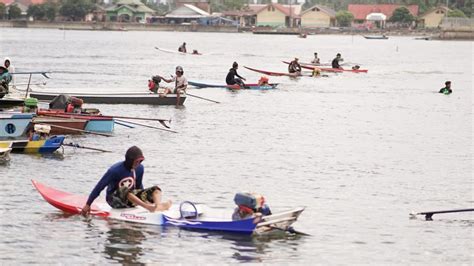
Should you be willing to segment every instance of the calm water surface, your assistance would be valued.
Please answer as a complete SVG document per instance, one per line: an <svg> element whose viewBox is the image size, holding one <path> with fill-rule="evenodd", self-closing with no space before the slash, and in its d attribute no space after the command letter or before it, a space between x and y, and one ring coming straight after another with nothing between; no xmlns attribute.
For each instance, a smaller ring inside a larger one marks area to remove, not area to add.
<svg viewBox="0 0 474 266"><path fill-rule="evenodd" d="M37 70L56 71L47 82L47 89L65 92L83 90L103 92L146 90L147 81L153 74L172 75L175 65L182 65L189 80L223 81L233 61L257 68L283 72L287 69L280 61L296 57L308 62L316 51L324 61L330 61L339 51L346 61L359 63L369 70L368 74L346 73L318 79L306 77L295 79L272 77L270 81L280 83L278 90L232 92L221 89L190 89L190 93L223 102L216 104L189 97L184 108L129 105L95 105L107 114L170 118L176 134L145 128L130 129L117 126L112 138L96 136L72 137L70 141L114 151L108 154L65 148L63 156L44 157L13 155L10 165L0 167L0 208L1 216L0 260L2 264L51 263L93 264L112 263L179 263L186 264L255 262L269 264L472 264L474 260L473 233L474 215L470 213L434 216L435 221L408 220L408 212L417 211L473 207L472 136L473 42L422 41L407 37L392 37L388 40L366 40L359 36L309 36L306 40L293 36L271 36L244 34L158 32L106 32L12 29L0 29L0 56L9 56L18 71ZM87 194L110 165L123 158L124 151L131 145L139 145L145 153L145 185L158 184L164 189L164 197L174 201L195 200L218 208L233 208L233 194L238 191L257 191L266 196L274 211L300 206L308 207L294 227L312 235L308 237L251 238L218 233L196 232L65 215L45 202L33 188L29 180L34 179L77 194ZM206 55L198 57L169 54L154 50L155 46L175 50L182 41ZM452 80L454 93L448 96L436 93L446 80ZM257 81L260 75L240 68L238 72L250 81ZM18 77L17 82L26 81L25 77ZM37 82L45 81L40 77L34 77Z"/></svg>

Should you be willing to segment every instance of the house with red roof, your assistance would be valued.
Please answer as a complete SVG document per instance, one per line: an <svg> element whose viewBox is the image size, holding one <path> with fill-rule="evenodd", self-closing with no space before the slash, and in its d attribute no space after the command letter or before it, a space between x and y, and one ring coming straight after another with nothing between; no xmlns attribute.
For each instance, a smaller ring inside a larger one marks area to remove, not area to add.
<svg viewBox="0 0 474 266"><path fill-rule="evenodd" d="M393 4L372 4L374 5L366 4L348 4L348 11L354 15L354 23L364 23L368 21L384 21L390 19L392 16L394 11L398 8L402 7L406 7L413 16L416 17L418 16L419 9L418 5L408 5L408 6Z"/></svg>

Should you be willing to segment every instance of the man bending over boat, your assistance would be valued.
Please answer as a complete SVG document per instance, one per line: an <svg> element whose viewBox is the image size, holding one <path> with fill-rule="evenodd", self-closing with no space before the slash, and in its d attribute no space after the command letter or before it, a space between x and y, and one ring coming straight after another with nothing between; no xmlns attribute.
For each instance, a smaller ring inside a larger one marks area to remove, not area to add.
<svg viewBox="0 0 474 266"><path fill-rule="evenodd" d="M337 57L333 59L332 64L332 68L339 69L341 69L342 68L339 63L341 61L343 61L343 58L342 58L340 53L339 53L335 56Z"/></svg>
<svg viewBox="0 0 474 266"><path fill-rule="evenodd" d="M86 203L81 211L82 215L87 216L90 212L90 207L94 201L105 187L107 187L106 194L106 202L113 208L130 208L138 205L146 209L151 212L168 210L172 204L170 200L161 204L161 190L158 186L154 186L144 189L142 184L144 169L141 163L144 159L142 152L138 147L132 146L127 151L125 155L125 160L117 163L110 167L91 192Z"/></svg>
<svg viewBox="0 0 474 266"><path fill-rule="evenodd" d="M291 73L299 73L297 74L301 73L301 66L298 61L300 59L296 58L293 61L292 60L288 66L288 72Z"/></svg>
<svg viewBox="0 0 474 266"><path fill-rule="evenodd" d="M175 82L175 87L173 90L168 88L166 88L164 93L163 96L165 96L169 93L179 94L184 93L186 90L188 85L188 81L187 80L184 76L184 71L182 67L181 66L177 66L175 72L176 76L174 76L170 79L167 79L163 77L159 76L162 80L168 83Z"/></svg>
<svg viewBox="0 0 474 266"><path fill-rule="evenodd" d="M232 85L237 84L242 87L245 86L244 82L246 79L239 75L237 72L238 67L238 63L237 62L233 62L232 68L230 69L226 77L226 81L227 85ZM237 75L237 79L236 77Z"/></svg>

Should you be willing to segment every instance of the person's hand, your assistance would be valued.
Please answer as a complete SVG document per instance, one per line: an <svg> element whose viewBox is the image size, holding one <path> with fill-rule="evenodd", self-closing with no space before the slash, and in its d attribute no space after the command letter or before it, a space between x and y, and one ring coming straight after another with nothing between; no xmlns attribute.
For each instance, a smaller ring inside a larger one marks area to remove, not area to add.
<svg viewBox="0 0 474 266"><path fill-rule="evenodd" d="M90 213L90 206L87 204L85 204L83 208L81 210L80 214L85 217L87 217Z"/></svg>

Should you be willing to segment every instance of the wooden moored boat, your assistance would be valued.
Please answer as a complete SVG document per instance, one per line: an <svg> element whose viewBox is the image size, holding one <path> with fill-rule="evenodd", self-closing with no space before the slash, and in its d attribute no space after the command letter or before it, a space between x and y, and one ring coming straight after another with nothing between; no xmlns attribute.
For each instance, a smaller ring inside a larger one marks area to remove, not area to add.
<svg viewBox="0 0 474 266"><path fill-rule="evenodd" d="M384 35L378 36L364 36L364 35L362 36L366 39L388 39L388 37Z"/></svg>
<svg viewBox="0 0 474 266"><path fill-rule="evenodd" d="M186 99L186 95L182 94L178 98L176 94L169 94L163 97L158 94L148 93L135 93L116 93L112 94L88 93L67 93L65 95L76 97L82 99L85 103L108 104L138 104L161 105L183 105ZM65 94L60 92L31 92L29 96L45 101L50 101L57 96L61 94Z"/></svg>
<svg viewBox="0 0 474 266"><path fill-rule="evenodd" d="M88 124L89 120L85 119L70 118L58 117L39 116L33 118L32 122L35 124L46 124L51 126L51 130L50 134L53 135L78 134L81 134L81 130L85 130L87 124Z"/></svg>
<svg viewBox="0 0 474 266"><path fill-rule="evenodd" d="M72 119L83 120L88 123L86 123L84 130L96 132L101 132L108 133L113 132L115 122L113 117L100 115L85 114L67 113L62 110L52 110L40 109L37 111L38 115L51 117L62 118L67 118Z"/></svg>
<svg viewBox="0 0 474 266"><path fill-rule="evenodd" d="M274 89L279 85L276 83L271 83L267 85L249 84L244 84L246 85L242 88L238 85L236 84L234 85L216 84L204 82L190 81L188 81L188 84L195 87L200 88L226 88L235 90L236 89L242 89L261 90L265 90Z"/></svg>
<svg viewBox="0 0 474 266"><path fill-rule="evenodd" d="M55 151L62 145L65 137L63 136L53 136L47 139L32 141L33 140L24 139L6 140L0 141L0 148L10 148L13 153L22 153L45 154L52 153Z"/></svg>

